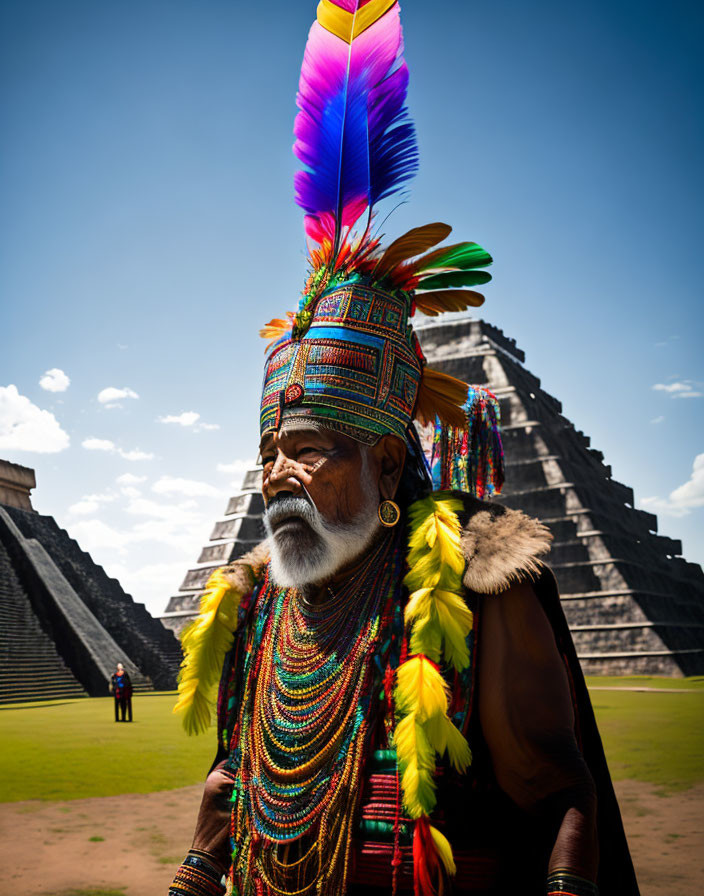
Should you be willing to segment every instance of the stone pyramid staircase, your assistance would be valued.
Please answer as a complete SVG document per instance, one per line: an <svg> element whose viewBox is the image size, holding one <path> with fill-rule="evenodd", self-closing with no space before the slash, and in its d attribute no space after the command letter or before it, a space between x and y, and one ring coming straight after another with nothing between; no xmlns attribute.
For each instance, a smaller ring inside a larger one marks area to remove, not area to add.
<svg viewBox="0 0 704 896"><path fill-rule="evenodd" d="M28 597L15 571L14 566L4 544L0 541L0 704L33 700L83 697L86 692L60 657L51 639L42 628Z"/></svg>
<svg viewBox="0 0 704 896"><path fill-rule="evenodd" d="M600 452L590 447L590 440L562 415L561 403L542 389L539 380L524 367L525 354L504 333L480 320L463 319L426 323L418 331L429 364L463 380L489 388L500 400L507 479L500 502L539 518L551 528L555 539L548 559L560 586L562 602L585 673L691 675L704 673L704 578L701 567L681 558L681 542L657 535L657 517L634 508L633 490L614 479Z"/></svg>

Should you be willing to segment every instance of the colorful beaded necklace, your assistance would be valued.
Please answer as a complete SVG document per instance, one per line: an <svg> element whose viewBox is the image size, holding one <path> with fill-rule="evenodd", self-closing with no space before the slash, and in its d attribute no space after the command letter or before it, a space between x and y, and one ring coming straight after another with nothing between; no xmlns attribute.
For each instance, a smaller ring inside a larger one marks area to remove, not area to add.
<svg viewBox="0 0 704 896"><path fill-rule="evenodd" d="M241 894L316 894L320 896L336 896L344 890L351 847L353 818L361 790L360 779L374 718L372 697L378 681L375 662L400 580L398 563L403 561L396 532L385 534L338 590L327 589L327 600L312 605L298 589L277 589L266 576L259 604L267 619L247 649L251 662L245 662L245 684L238 728L239 764L233 800L233 881Z"/></svg>

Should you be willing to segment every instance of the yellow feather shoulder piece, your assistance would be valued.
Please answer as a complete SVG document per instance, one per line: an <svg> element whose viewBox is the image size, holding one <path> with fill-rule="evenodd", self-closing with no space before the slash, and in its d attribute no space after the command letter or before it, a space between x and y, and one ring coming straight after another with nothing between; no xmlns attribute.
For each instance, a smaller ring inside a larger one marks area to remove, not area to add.
<svg viewBox="0 0 704 896"><path fill-rule="evenodd" d="M394 732L394 745L397 755L399 766L404 805L411 818L417 818L430 813L436 804L434 777L435 767L435 755L422 726L413 712L403 718L397 725Z"/></svg>
<svg viewBox="0 0 704 896"><path fill-rule="evenodd" d="M436 802L433 778L436 756L446 752L452 766L463 773L471 762L471 755L467 741L448 716L449 700L448 687L438 667L442 660L460 672L470 664L466 640L472 626L472 614L464 601L462 579L465 563L460 542L460 526L458 514L462 506L460 501L444 493L437 493L415 503L410 509L411 530L408 555L408 573L404 581L411 593L405 612L405 621L410 633L410 657L397 669L394 695L398 721L393 736L400 769L404 805L412 818L430 814ZM441 834L432 834L435 848L449 874L454 866L450 845Z"/></svg>
<svg viewBox="0 0 704 896"><path fill-rule="evenodd" d="M461 501L441 492L415 502L410 509L411 532L408 555L408 572L404 581L411 594L405 613L405 620L411 631L411 651L416 654L423 654L438 664L442 658L460 672L470 663L466 640L472 626L474 617L464 601L462 579L466 561L461 546L458 513L462 507Z"/></svg>
<svg viewBox="0 0 704 896"><path fill-rule="evenodd" d="M259 571L266 559L265 549L258 548L229 567L219 568L212 573L201 598L199 614L183 632L181 642L184 657L179 674L178 688L179 696L173 712L182 714L182 724L189 735L204 732L210 724L211 711L226 654L232 645L238 621L238 612L242 597L252 590Z"/></svg>

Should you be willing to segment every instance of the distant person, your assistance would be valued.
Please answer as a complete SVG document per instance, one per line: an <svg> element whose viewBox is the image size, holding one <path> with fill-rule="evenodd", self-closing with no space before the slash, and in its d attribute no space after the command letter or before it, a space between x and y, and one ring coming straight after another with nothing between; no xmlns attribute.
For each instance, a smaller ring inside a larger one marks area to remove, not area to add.
<svg viewBox="0 0 704 896"><path fill-rule="evenodd" d="M115 672L111 677L110 689L114 696L115 716L115 722L121 721L125 723L127 714L127 721L132 722L132 705L131 701L132 693L132 686L131 681L122 664L118 663Z"/></svg>

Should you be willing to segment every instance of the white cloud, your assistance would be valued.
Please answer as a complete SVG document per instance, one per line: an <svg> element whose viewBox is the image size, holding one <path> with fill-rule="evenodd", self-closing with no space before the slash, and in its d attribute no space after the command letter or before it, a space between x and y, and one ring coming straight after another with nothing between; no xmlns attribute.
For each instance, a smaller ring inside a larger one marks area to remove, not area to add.
<svg viewBox="0 0 704 896"><path fill-rule="evenodd" d="M251 460L244 460L236 459L230 463L221 463L217 464L217 471L224 473L244 475L248 470L256 468L256 462Z"/></svg>
<svg viewBox="0 0 704 896"><path fill-rule="evenodd" d="M204 482L182 478L163 476L152 486L152 491L158 494L171 495L173 494L191 497L220 497L223 493L213 486Z"/></svg>
<svg viewBox="0 0 704 896"><path fill-rule="evenodd" d="M144 476L139 476L128 472L117 477L116 481L119 486L130 486L137 485L146 481L148 477Z"/></svg>
<svg viewBox="0 0 704 896"><path fill-rule="evenodd" d="M151 460L154 458L154 454L150 452L146 452L139 450L132 450L126 451L122 449L118 449L118 453L122 458L131 462L146 460Z"/></svg>
<svg viewBox="0 0 704 896"><path fill-rule="evenodd" d="M156 543L161 551L165 547L175 548L181 558L180 567L183 573L193 558L194 552L202 542L211 521L198 510L197 502L191 500L177 504L163 504L139 497L129 501L125 509L128 514L139 519L123 529L107 523L98 518L82 519L70 525L70 533L79 543L83 549L92 552L100 552L104 555L129 557L137 545Z"/></svg>
<svg viewBox="0 0 704 896"><path fill-rule="evenodd" d="M91 437L86 439L82 443L82 447L88 450L95 450L118 454L122 458L131 462L145 460L151 460L155 457L153 453L136 450L125 450L117 446L110 440Z"/></svg>
<svg viewBox="0 0 704 896"><path fill-rule="evenodd" d="M158 422L169 424L174 424L197 431L208 430L217 430L220 428L219 424L213 424L200 422L200 414L193 411L187 411L177 415L168 415L157 417Z"/></svg>
<svg viewBox="0 0 704 896"><path fill-rule="evenodd" d="M163 562L146 565L133 570L124 570L120 577L120 582L127 593L138 594L148 591L154 592L161 600L159 611L163 611L170 593L176 593L183 580L187 567L182 561Z"/></svg>
<svg viewBox="0 0 704 896"><path fill-rule="evenodd" d="M652 386L653 391L660 391L668 394L674 398L693 398L702 397L704 394L701 390L701 384L691 380L684 380L667 384L657 383Z"/></svg>
<svg viewBox="0 0 704 896"><path fill-rule="evenodd" d="M193 426L200 418L200 414L193 412L184 412L179 415L168 415L159 417L158 422L170 424L177 424L186 427Z"/></svg>
<svg viewBox="0 0 704 896"><path fill-rule="evenodd" d="M117 450L115 444L110 440L91 437L86 439L82 443L82 447L87 450L98 451L113 452Z"/></svg>
<svg viewBox="0 0 704 896"><path fill-rule="evenodd" d="M117 494L112 492L107 492L100 494L92 494L84 496L77 502L71 505L68 509L70 514L83 516L92 514L96 512L102 504L112 502L117 498Z"/></svg>
<svg viewBox="0 0 704 896"><path fill-rule="evenodd" d="M699 453L693 463L693 468L689 480L673 490L667 498L651 497L644 498L641 503L645 510L671 516L679 517L688 515L693 509L704 506L704 453Z"/></svg>
<svg viewBox="0 0 704 896"><path fill-rule="evenodd" d="M98 393L97 400L108 408L112 408L121 407L120 401L124 399L138 399L139 395L135 391L128 387L119 388L113 387L106 387Z"/></svg>
<svg viewBox="0 0 704 896"><path fill-rule="evenodd" d="M665 419L665 416L661 415L658 416L650 420L651 425L652 424L658 424L662 423Z"/></svg>
<svg viewBox="0 0 704 896"><path fill-rule="evenodd" d="M46 371L40 379L39 384L42 389L52 392L63 392L67 390L70 384L70 379L64 371L58 368L53 368Z"/></svg>
<svg viewBox="0 0 704 896"><path fill-rule="evenodd" d="M704 453L700 453L694 460L692 472L689 480L685 483L674 490L670 495L670 500L682 507L692 508L702 506L704 506Z"/></svg>
<svg viewBox="0 0 704 896"><path fill-rule="evenodd" d="M132 538L132 532L122 532L98 519L90 519L71 524L70 535L81 545L82 549L90 553L104 549L110 549L120 554L124 554Z"/></svg>
<svg viewBox="0 0 704 896"><path fill-rule="evenodd" d="M0 387L0 450L9 450L30 451L40 453L57 453L69 447L70 441L69 437L51 412L41 409L32 403L29 398L20 394L14 384L6 387Z"/></svg>
<svg viewBox="0 0 704 896"><path fill-rule="evenodd" d="M144 516L167 520L171 522L178 521L185 524L194 518L193 509L197 507L197 502L190 500L174 504L162 504L147 498L139 498L130 501L125 509L128 513L140 516Z"/></svg>

